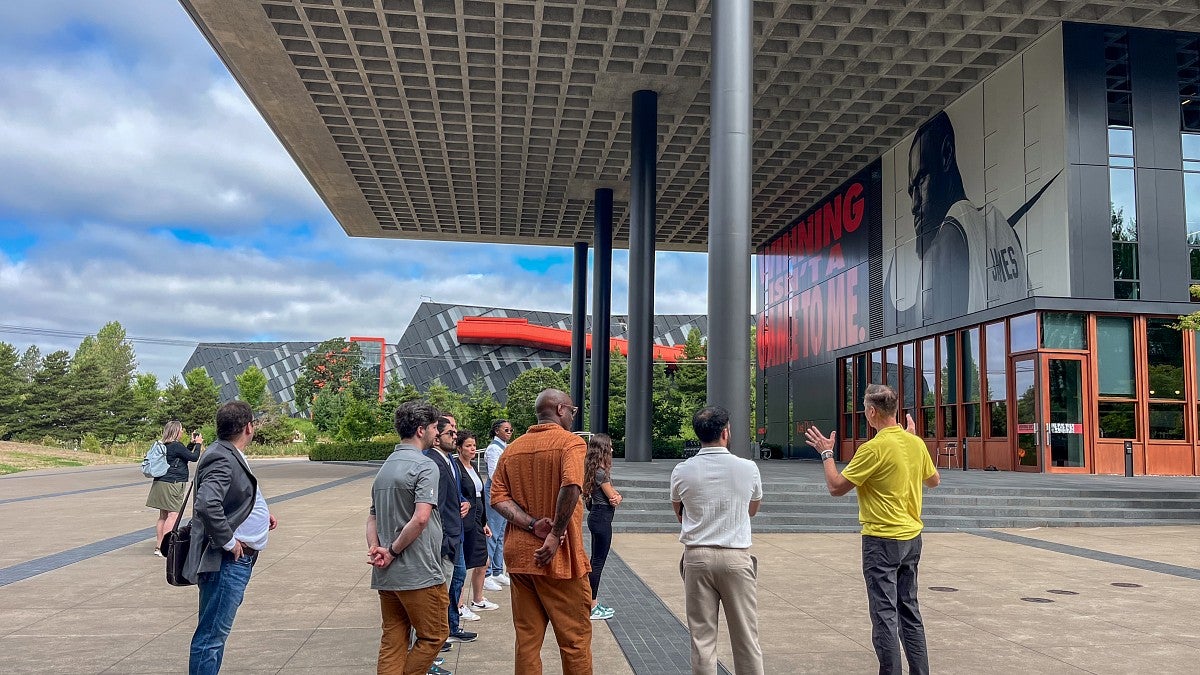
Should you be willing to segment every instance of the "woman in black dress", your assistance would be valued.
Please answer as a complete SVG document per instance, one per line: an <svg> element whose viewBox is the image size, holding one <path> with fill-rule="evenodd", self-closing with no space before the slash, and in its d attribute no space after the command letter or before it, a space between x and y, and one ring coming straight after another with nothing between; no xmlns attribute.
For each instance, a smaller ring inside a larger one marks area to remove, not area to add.
<svg viewBox="0 0 1200 675"><path fill-rule="evenodd" d="M160 549L164 535L171 530L185 499L185 488L189 478L188 462L197 462L204 443L199 431L193 432L190 444L186 446L179 441L182 434L182 425L179 421L171 420L164 426L161 441L166 448L166 457L169 467L164 475L154 479L147 501L146 506L160 510L156 524L156 544L153 554L162 557Z"/></svg>
<svg viewBox="0 0 1200 675"><path fill-rule="evenodd" d="M499 605L486 599L483 594L484 579L488 564L487 541L491 535L486 516L486 506L483 499L483 483L474 466L477 450L477 440L475 434L465 431L459 431L456 441L460 466L460 484L462 493L471 506L463 525L464 537L463 550L470 583L464 585L459 607L461 618L469 620L479 620L476 611L495 610Z"/></svg>

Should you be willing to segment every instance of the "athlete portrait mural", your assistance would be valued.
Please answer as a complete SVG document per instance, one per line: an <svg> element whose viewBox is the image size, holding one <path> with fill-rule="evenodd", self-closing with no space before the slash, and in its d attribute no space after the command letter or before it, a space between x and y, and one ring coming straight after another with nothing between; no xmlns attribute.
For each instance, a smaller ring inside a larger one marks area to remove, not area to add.
<svg viewBox="0 0 1200 675"><path fill-rule="evenodd" d="M760 365L766 370L785 365L794 371L832 360L832 354L868 340L913 331L1035 296L1070 296L1070 260L1067 254L1066 106L1061 31L1053 31L942 110L934 113L881 157L794 218L758 250L760 326L758 341Z"/></svg>

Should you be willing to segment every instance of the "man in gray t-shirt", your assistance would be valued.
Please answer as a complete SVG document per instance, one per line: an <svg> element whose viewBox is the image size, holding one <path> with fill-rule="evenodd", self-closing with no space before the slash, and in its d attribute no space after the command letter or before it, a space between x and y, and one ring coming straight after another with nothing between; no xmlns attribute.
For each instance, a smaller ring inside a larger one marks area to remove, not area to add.
<svg viewBox="0 0 1200 675"><path fill-rule="evenodd" d="M371 512L366 525L369 564L373 564L371 588L379 591L383 626L378 665L379 672L426 672L433 664L449 633L446 608L449 601L440 560L442 529L440 517L436 509L439 474L437 466L421 452L432 446L436 438L439 412L428 403L413 401L399 405L393 420L401 441L380 469L373 484ZM409 629L416 632L416 642L409 648Z"/></svg>

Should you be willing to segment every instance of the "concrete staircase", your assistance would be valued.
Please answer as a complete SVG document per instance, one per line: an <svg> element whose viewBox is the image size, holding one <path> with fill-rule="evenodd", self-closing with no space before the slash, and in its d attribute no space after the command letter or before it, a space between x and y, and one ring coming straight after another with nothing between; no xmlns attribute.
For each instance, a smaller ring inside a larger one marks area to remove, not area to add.
<svg viewBox="0 0 1200 675"><path fill-rule="evenodd" d="M1200 524L1200 483L1184 484L1187 489L1164 489L1160 484L1139 489L1109 487L1103 476L1094 487L1074 480L1069 487L1048 487L1045 481L1031 480L1032 486L1022 486L1009 475L992 486L978 479L956 485L944 471L943 485L924 494L924 522L929 531L983 528L1126 526ZM771 481L764 470L764 502L752 525L758 533L822 532L858 532L857 504L853 493L839 498L830 497L823 484L810 480ZM624 499L616 514L613 526L616 532L678 533L679 527L669 502L669 479L644 477L622 480L620 465L614 467L615 482Z"/></svg>

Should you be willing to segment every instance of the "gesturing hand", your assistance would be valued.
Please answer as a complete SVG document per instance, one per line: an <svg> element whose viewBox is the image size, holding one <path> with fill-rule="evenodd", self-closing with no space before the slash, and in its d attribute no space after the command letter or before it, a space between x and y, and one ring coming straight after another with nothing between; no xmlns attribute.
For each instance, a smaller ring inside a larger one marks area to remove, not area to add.
<svg viewBox="0 0 1200 675"><path fill-rule="evenodd" d="M916 424L914 419L911 414L906 414L906 426L905 431L910 434L917 435Z"/></svg>
<svg viewBox="0 0 1200 675"><path fill-rule="evenodd" d="M806 443L814 448L819 452L832 451L835 444L836 432L831 432L829 437L824 436L816 426L810 426L805 432Z"/></svg>

